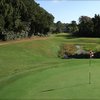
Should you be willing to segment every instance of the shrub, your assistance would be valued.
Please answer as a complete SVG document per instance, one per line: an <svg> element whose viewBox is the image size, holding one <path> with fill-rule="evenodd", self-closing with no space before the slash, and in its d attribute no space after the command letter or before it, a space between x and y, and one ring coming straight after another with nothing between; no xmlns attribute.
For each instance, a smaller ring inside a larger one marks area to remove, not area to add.
<svg viewBox="0 0 100 100"><path fill-rule="evenodd" d="M8 32L3 32L0 36L3 41L11 40L15 40L19 38L19 39L28 37L28 32L27 31L17 32L10 31Z"/></svg>
<svg viewBox="0 0 100 100"><path fill-rule="evenodd" d="M63 44L60 48L60 49L58 53L58 57L64 58L66 56L70 57L75 54L75 53L77 49L75 45L71 44Z"/></svg>

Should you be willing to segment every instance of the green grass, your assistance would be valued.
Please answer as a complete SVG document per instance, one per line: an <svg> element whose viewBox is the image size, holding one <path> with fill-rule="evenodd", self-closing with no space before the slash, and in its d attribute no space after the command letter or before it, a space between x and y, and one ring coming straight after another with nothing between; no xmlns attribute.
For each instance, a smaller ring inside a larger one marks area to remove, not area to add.
<svg viewBox="0 0 100 100"><path fill-rule="evenodd" d="M91 48L96 45L98 46L100 42L99 38L72 38L67 35L63 34L58 35L52 36L45 40L35 40L19 43L14 43L0 46L0 100L28 100L32 100L36 99L40 100L44 100L53 99L51 100L58 99L60 100L65 99L71 99L75 100L80 99L78 100L85 99L100 99L100 64L100 60L98 59L92 59L92 62L90 70L89 67L89 59L69 59L67 60L58 58L57 55L59 48L59 46L63 43L71 43L85 45L89 46ZM89 69L91 72L91 84L89 84Z"/></svg>

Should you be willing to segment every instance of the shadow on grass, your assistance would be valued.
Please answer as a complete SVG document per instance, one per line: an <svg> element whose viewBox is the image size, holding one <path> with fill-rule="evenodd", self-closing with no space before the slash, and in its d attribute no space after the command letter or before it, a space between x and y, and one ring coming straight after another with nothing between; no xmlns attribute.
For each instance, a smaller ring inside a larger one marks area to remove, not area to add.
<svg viewBox="0 0 100 100"><path fill-rule="evenodd" d="M82 83L69 86L57 88L54 88L41 91L42 92L44 93L49 92L55 91L63 89L72 88L81 86L88 85L90 84L86 82L87 83Z"/></svg>
<svg viewBox="0 0 100 100"><path fill-rule="evenodd" d="M55 36L57 37L61 37L67 39L69 39L80 38L71 34L59 34Z"/></svg>

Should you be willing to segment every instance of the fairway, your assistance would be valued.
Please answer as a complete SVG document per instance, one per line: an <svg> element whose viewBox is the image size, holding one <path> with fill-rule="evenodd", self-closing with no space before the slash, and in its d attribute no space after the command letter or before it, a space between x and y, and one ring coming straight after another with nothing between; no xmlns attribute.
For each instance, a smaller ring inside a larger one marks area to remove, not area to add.
<svg viewBox="0 0 100 100"><path fill-rule="evenodd" d="M95 43L92 42L93 39L89 39L81 38L77 39L71 38L73 39L67 39L67 37L63 37L51 36L52 37L48 37L48 39L40 40L35 40L17 43L12 43L0 46L0 57L1 55L0 62L0 100L51 100L57 100L70 99L77 100L100 99L100 60L98 59L91 59L92 61L90 68L89 65L89 59L61 59L57 57L58 49L59 51L59 46L63 43L67 42L68 43L79 43L80 39L81 40L85 41L81 43L87 43L93 46L94 45L98 45L99 41L99 39L94 39ZM91 84L89 84L89 69L91 72Z"/></svg>

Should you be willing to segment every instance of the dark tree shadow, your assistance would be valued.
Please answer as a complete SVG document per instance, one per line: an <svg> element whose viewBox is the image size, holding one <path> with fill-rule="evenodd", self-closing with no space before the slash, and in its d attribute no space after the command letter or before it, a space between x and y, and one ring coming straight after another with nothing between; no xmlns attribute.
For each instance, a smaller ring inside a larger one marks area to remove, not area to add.
<svg viewBox="0 0 100 100"><path fill-rule="evenodd" d="M65 35L61 34L63 35L59 34L55 36L58 37L64 37L62 38L68 39L79 38L78 36L75 36L71 34L63 34Z"/></svg>

